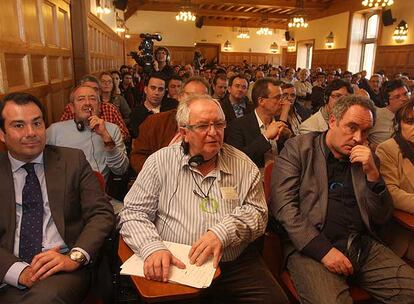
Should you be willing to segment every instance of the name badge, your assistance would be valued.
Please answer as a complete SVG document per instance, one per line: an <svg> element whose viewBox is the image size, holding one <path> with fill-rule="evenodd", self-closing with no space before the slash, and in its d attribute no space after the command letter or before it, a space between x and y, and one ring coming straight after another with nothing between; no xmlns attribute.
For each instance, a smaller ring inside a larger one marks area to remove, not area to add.
<svg viewBox="0 0 414 304"><path fill-rule="evenodd" d="M235 187L220 187L222 198L226 200L238 200L239 198Z"/></svg>

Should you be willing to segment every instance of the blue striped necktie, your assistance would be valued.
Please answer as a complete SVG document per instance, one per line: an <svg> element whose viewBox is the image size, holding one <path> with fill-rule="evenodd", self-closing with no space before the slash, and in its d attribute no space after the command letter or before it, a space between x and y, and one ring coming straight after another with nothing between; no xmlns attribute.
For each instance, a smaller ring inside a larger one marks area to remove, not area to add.
<svg viewBox="0 0 414 304"><path fill-rule="evenodd" d="M27 163L22 166L27 172L26 181L22 193L22 209L23 209L21 221L19 248L19 258L30 264L34 256L42 251L42 238L43 216L43 202L40 184L34 169L34 163Z"/></svg>

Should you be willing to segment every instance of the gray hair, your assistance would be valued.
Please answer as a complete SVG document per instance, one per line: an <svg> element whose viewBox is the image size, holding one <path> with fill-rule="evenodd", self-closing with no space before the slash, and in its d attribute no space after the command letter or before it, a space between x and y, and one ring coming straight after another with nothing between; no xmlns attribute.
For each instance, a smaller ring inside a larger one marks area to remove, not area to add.
<svg viewBox="0 0 414 304"><path fill-rule="evenodd" d="M190 108L189 108L191 104L199 100L203 100L210 101L216 104L217 105L224 120L225 116L220 104L217 100L213 98L209 95L205 94L199 95L201 94L191 94L180 101L180 102L177 109L176 118L179 127L184 127L189 124L190 114Z"/></svg>
<svg viewBox="0 0 414 304"><path fill-rule="evenodd" d="M75 87L71 90L70 96L69 98L71 103L75 102L74 101L75 95L78 90L83 87L87 87L93 89L97 94L97 98L99 103L100 101L100 95L96 88L82 83L82 84L79 85Z"/></svg>
<svg viewBox="0 0 414 304"><path fill-rule="evenodd" d="M331 113L337 122L340 121L351 106L358 105L368 110L372 113L373 117L373 125L376 121L376 109L373 101L365 96L360 96L353 94L351 95L343 96L337 100L331 111Z"/></svg>

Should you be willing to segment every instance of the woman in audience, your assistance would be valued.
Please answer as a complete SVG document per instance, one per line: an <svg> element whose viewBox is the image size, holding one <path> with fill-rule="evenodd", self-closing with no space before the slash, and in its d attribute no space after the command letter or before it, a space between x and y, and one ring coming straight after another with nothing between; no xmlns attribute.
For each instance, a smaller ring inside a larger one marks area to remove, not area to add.
<svg viewBox="0 0 414 304"><path fill-rule="evenodd" d="M122 95L114 94L116 89L114 83L111 73L106 72L102 72L99 78L101 90L101 102L108 102L116 106L121 114L122 118L128 127L131 111L131 110L128 104Z"/></svg>
<svg viewBox="0 0 414 304"><path fill-rule="evenodd" d="M114 85L113 91L113 95L121 95L121 91L119 85L120 87L121 80L121 76L119 72L117 71L113 71L112 70L111 75L113 82L113 87Z"/></svg>
<svg viewBox="0 0 414 304"><path fill-rule="evenodd" d="M414 101L413 99L396 112L394 121L395 129L395 136L392 138L380 144L377 148L376 153L380 159L381 163L380 170L389 191L393 199L395 208L414 214ZM391 240L389 240L390 246L398 255L406 257L414 261L414 233L400 226L395 225L389 233Z"/></svg>

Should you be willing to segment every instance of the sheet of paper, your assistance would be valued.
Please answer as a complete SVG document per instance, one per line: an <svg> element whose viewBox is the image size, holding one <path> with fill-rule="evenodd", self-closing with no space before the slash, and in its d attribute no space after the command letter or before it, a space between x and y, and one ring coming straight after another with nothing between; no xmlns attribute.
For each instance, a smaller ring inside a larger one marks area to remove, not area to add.
<svg viewBox="0 0 414 304"><path fill-rule="evenodd" d="M213 262L211 258L201 266L192 265L189 263L188 254L192 246L169 242L164 242L164 243L174 256L181 260L186 265L186 269L180 269L177 267L172 265L170 268L169 281L198 288L206 288L210 286L216 270L213 266ZM124 275L134 275L144 277L143 268L143 259L134 253L123 265L122 264L120 273Z"/></svg>

